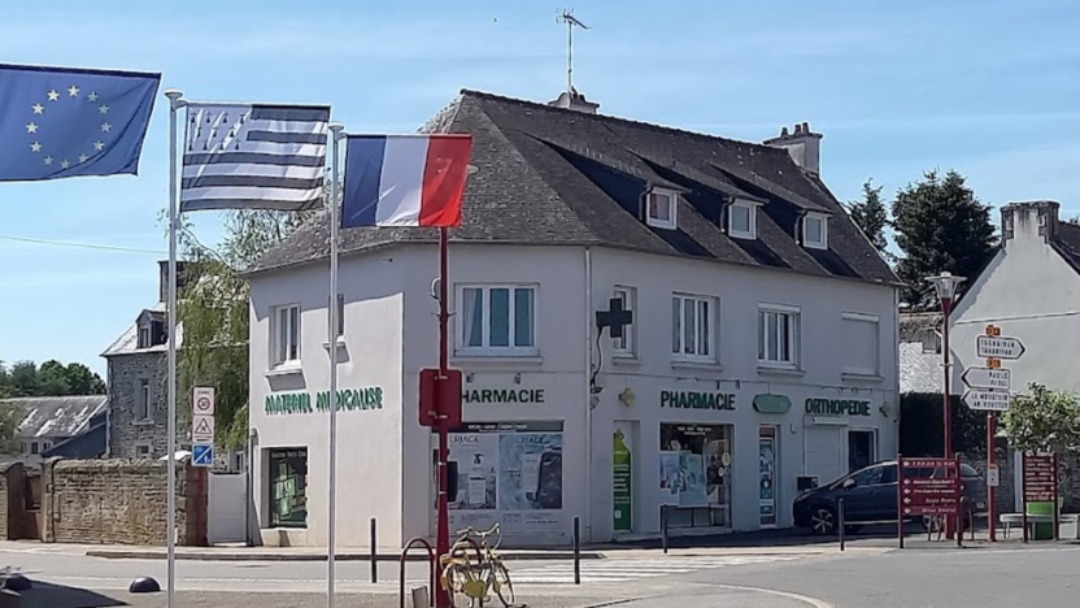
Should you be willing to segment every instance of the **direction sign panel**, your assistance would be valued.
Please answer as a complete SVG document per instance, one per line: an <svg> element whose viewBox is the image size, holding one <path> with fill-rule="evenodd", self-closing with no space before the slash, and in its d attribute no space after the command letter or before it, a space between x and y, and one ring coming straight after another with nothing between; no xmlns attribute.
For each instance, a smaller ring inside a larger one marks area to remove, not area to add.
<svg viewBox="0 0 1080 608"><path fill-rule="evenodd" d="M191 442L196 443L202 443L213 444L215 436L214 427L214 417L196 414L193 417Z"/></svg>
<svg viewBox="0 0 1080 608"><path fill-rule="evenodd" d="M1010 337L995 337L983 335L978 335L976 344L977 350L977 357L982 358L989 358L1008 359L1012 360L1019 359L1026 350L1019 339Z"/></svg>
<svg viewBox="0 0 1080 608"><path fill-rule="evenodd" d="M989 390L969 390L962 397L963 401L969 409L983 411L996 411L1001 412L1008 411L1010 403L1010 395L1008 392Z"/></svg>
<svg viewBox="0 0 1080 608"><path fill-rule="evenodd" d="M961 488L956 461L951 459L921 458L902 460L900 500L904 516L937 515L948 515L955 514L959 508ZM916 469L932 469L940 476L930 478L913 476Z"/></svg>
<svg viewBox="0 0 1080 608"><path fill-rule="evenodd" d="M1011 372L1007 369L995 369L988 367L972 367L965 370L962 376L964 384L973 389L982 389L1008 391L1011 389Z"/></svg>
<svg viewBox="0 0 1080 608"><path fill-rule="evenodd" d="M211 387L195 387L193 390L193 411L196 414L209 415L214 415L215 411L215 390Z"/></svg>
<svg viewBox="0 0 1080 608"><path fill-rule="evenodd" d="M1054 457L1050 455L1029 455L1024 457L1023 461L1024 501L1029 502L1054 502L1056 497L1056 472L1054 468Z"/></svg>

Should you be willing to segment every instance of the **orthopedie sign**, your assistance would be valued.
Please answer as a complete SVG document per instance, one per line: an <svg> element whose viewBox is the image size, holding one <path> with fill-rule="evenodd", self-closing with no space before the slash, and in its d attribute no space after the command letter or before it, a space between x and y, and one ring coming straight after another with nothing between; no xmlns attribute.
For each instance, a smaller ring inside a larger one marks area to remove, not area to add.
<svg viewBox="0 0 1080 608"><path fill-rule="evenodd" d="M813 415L824 415L839 416L843 415L854 416L871 416L870 401L864 400L836 399L816 398L808 398L805 402L805 413Z"/></svg>

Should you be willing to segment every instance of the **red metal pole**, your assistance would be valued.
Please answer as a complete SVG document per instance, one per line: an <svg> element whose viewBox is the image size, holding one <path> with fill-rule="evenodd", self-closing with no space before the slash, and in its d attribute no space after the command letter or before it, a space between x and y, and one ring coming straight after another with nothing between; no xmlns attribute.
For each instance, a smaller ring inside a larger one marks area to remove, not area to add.
<svg viewBox="0 0 1080 608"><path fill-rule="evenodd" d="M1059 497L1059 481L1058 456L1056 452L1052 456L1052 469L1054 493L1053 498L1053 526L1054 524L1053 538L1055 541L1059 540L1059 524L1060 526L1058 505Z"/></svg>
<svg viewBox="0 0 1080 608"><path fill-rule="evenodd" d="M1028 530L1027 507L1026 461L1027 453L1023 451L1021 461L1022 493L1022 501L1021 499L1022 509L1023 543L1028 543Z"/></svg>
<svg viewBox="0 0 1080 608"><path fill-rule="evenodd" d="M903 455L898 453L897 458L897 528L899 548L904 549L904 524L903 495L904 480L903 473Z"/></svg>
<svg viewBox="0 0 1080 608"><path fill-rule="evenodd" d="M995 442L994 440L996 433L996 415L992 412L988 412L987 417L987 472L996 466ZM987 488L988 496L988 527L989 539L992 543L996 541L996 488L988 484ZM998 480L1000 484L1000 475Z"/></svg>
<svg viewBox="0 0 1080 608"><path fill-rule="evenodd" d="M447 555L450 549L449 534L448 491L448 430L445 414L438 421L437 425L439 446L438 451L439 482L436 549L436 569L441 562L442 556ZM448 370L449 339L448 334L449 309L448 302L448 229L444 227L440 229L440 236L439 325L439 364L440 376L446 377ZM435 590L437 608L451 608L449 594L439 584Z"/></svg>

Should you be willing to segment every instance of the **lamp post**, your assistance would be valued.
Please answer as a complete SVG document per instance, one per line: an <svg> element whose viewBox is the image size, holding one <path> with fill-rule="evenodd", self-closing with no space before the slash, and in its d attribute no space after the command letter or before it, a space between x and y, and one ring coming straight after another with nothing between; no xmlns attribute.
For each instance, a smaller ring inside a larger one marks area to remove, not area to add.
<svg viewBox="0 0 1080 608"><path fill-rule="evenodd" d="M949 342L949 318L957 288L965 279L945 271L938 275L926 278L934 287L941 306L942 318L943 401L944 452L943 457L947 459L952 459L951 390L951 356ZM947 538L953 538L952 522L950 518L945 518L945 532ZM962 534L962 526L955 531L957 535Z"/></svg>
<svg viewBox="0 0 1080 608"><path fill-rule="evenodd" d="M949 318L957 288L964 278L953 275L947 271L935 276L927 277L928 281L934 286L936 294L941 306L942 320L943 391L944 459L952 458L952 435L950 394L951 390L951 369L949 339Z"/></svg>

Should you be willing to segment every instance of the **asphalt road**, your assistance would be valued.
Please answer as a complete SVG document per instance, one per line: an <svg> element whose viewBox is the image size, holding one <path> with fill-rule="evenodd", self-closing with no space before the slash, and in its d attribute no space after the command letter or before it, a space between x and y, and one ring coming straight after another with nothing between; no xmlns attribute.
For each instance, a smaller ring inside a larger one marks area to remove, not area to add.
<svg viewBox="0 0 1080 608"><path fill-rule="evenodd" d="M1010 608L1028 606L1071 608L1077 605L1076 564L1080 564L1080 546L1013 545L955 550L943 545L902 550L862 546L874 543L863 541L846 553L800 554L789 548L764 549L754 554L716 551L663 556L660 551L582 563L582 585L572 585L572 569L568 564L545 562L514 562L511 573L523 582L517 585L519 600L535 608L589 608L617 603L624 608ZM325 606L325 562L213 562L177 561L177 607L302 608ZM164 582L165 563L157 560L110 560L44 551L0 552L0 562L19 567L35 582L35 590L26 595L24 608L99 608L128 605L137 608L161 608L165 594L131 595L125 590L133 577L146 574ZM340 607L389 608L397 605L396 565L381 564L379 584L370 584L367 563L340 562L337 569ZM421 583L425 574L422 564L409 564L410 586Z"/></svg>

